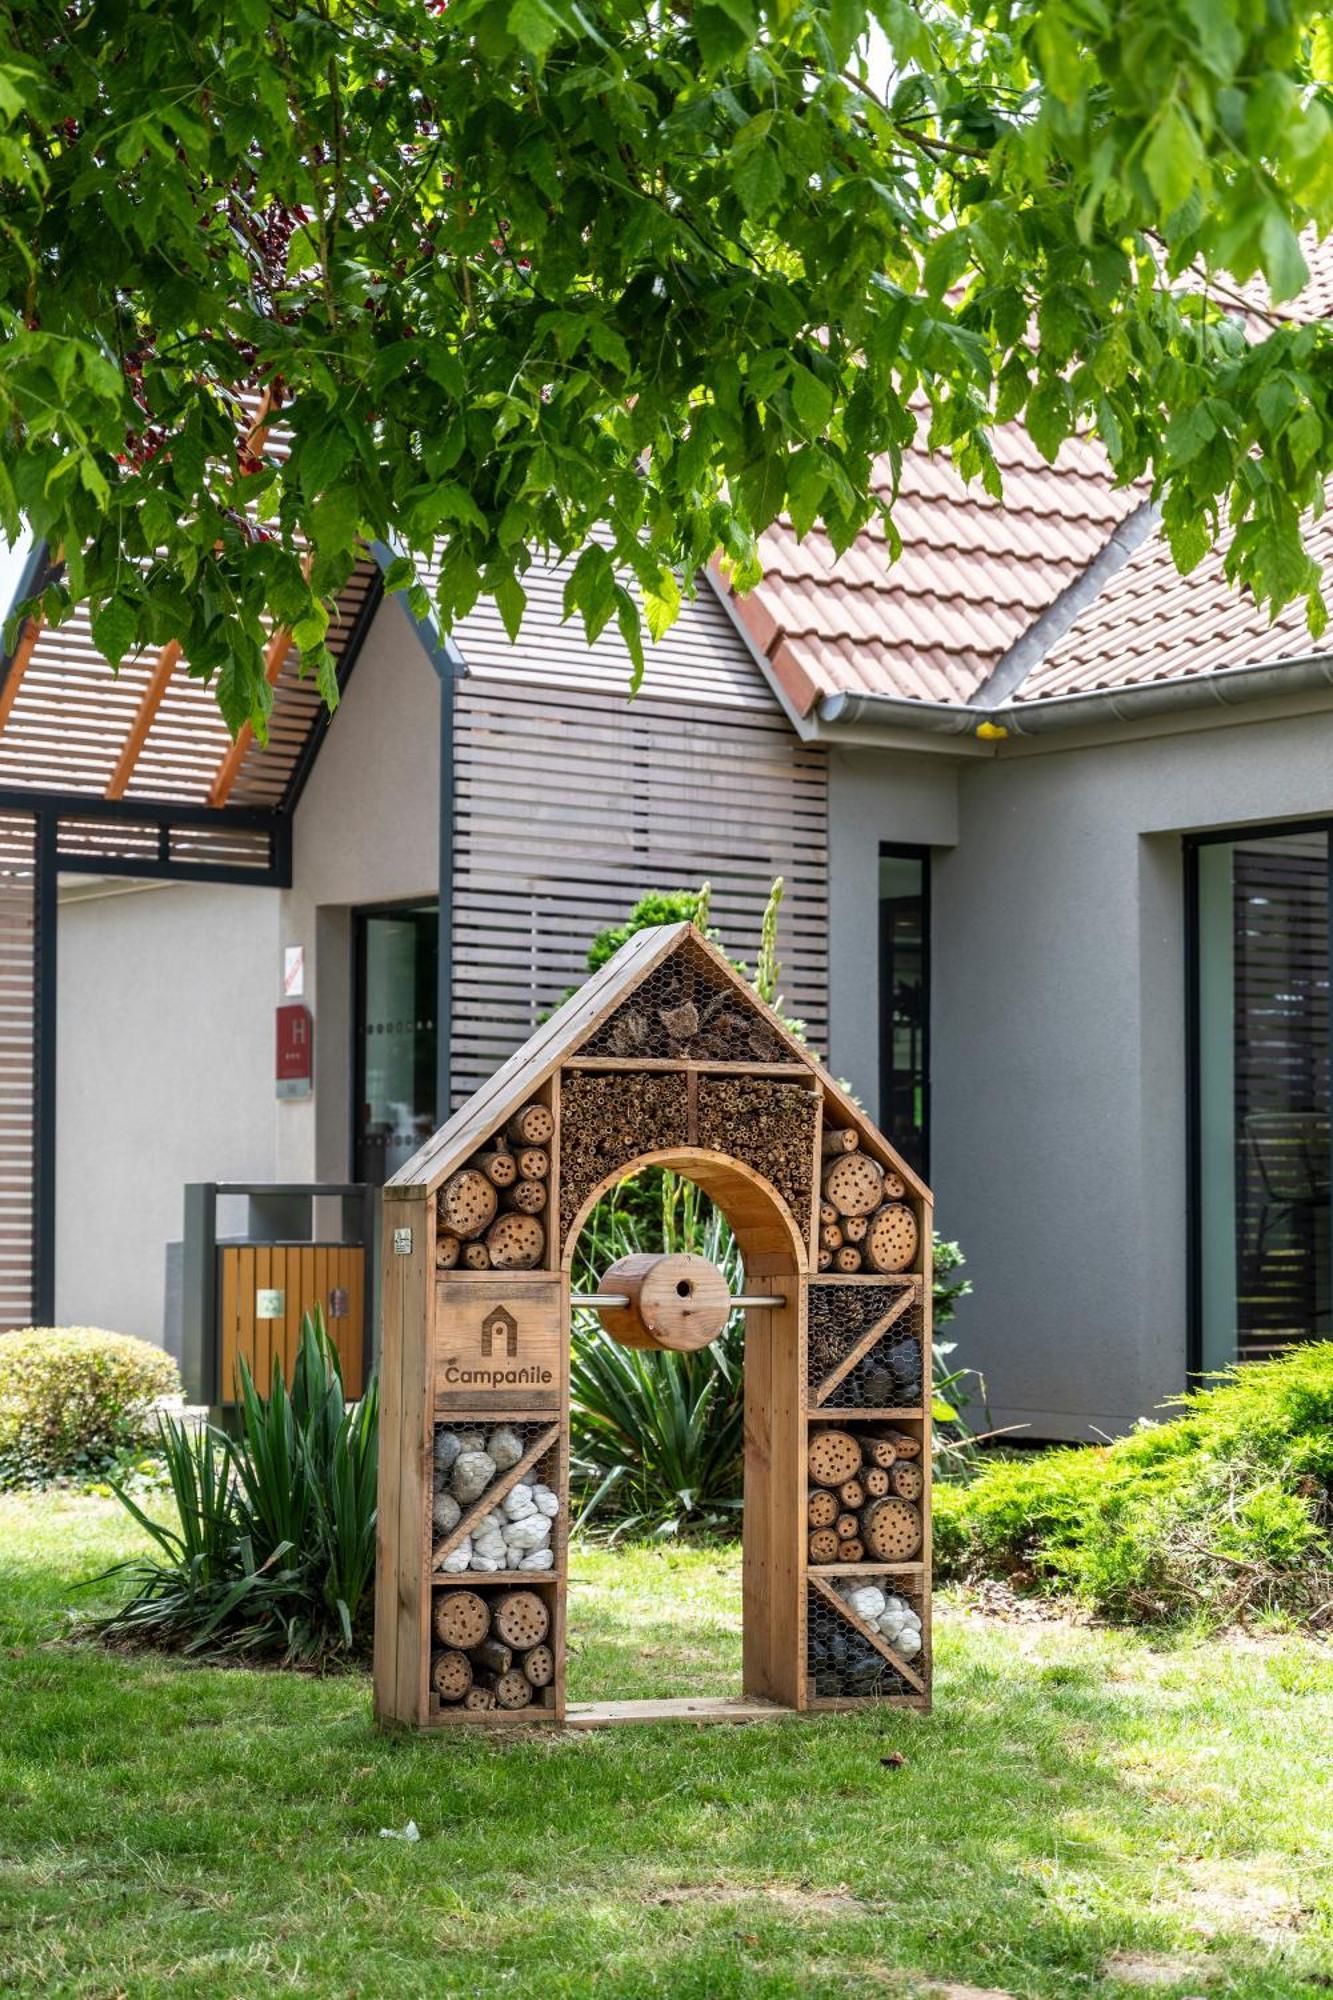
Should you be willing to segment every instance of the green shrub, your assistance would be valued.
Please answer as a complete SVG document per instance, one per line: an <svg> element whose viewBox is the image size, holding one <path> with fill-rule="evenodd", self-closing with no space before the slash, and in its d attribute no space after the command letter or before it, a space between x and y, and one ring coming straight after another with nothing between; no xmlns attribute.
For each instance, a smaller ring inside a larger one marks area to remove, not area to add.
<svg viewBox="0 0 1333 2000"><path fill-rule="evenodd" d="M345 1401L338 1358L318 1310L305 1316L290 1390L277 1363L268 1397L262 1397L243 1362L240 1431L234 1439L208 1425L192 1429L169 1417L162 1420L159 1445L175 1503L176 1523L166 1526L139 1507L126 1487L112 1482L123 1504L152 1538L157 1553L133 1559L110 1573L128 1579L133 1593L123 1607L91 1629L108 1643L164 1646L202 1657L245 1655L278 1658L284 1664L322 1666L364 1656L370 1649L375 1558L378 1396L374 1378L358 1404Z"/></svg>
<svg viewBox="0 0 1333 2000"><path fill-rule="evenodd" d="M1068 1448L997 1463L966 1487L937 1487L934 1516L936 1573L966 1576L1024 1573L1112 1618L1165 1622L1193 1616L1215 1624L1252 1612L1308 1617L1333 1599L1333 1344L1315 1342L1268 1362L1231 1371L1214 1386L1180 1398L1181 1416L1144 1426L1110 1446Z"/></svg>
<svg viewBox="0 0 1333 2000"><path fill-rule="evenodd" d="M39 1484L63 1476L98 1476L152 1433L152 1405L161 1397L181 1392L177 1364L164 1351L137 1338L89 1327L23 1328L0 1336L0 1488Z"/></svg>

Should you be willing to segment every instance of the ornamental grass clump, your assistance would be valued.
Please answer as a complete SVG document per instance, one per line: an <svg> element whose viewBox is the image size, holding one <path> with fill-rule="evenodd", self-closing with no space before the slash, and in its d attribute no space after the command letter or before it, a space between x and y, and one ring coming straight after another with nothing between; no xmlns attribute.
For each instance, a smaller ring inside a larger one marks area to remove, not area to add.
<svg viewBox="0 0 1333 2000"><path fill-rule="evenodd" d="M964 1487L936 1486L934 1510L936 1574L964 1578L1019 1574L1113 1619L1163 1623L1194 1619L1213 1626L1256 1615L1323 1624L1333 1623L1333 1342L1304 1345L1273 1361L1231 1370L1215 1385L1180 1398L1181 1415L1144 1426L1110 1446L1068 1448L999 1463Z"/></svg>
<svg viewBox="0 0 1333 2000"><path fill-rule="evenodd" d="M0 1488L43 1485L59 1478L97 1478L145 1443L154 1431L154 1408L160 1399L179 1394L182 1386L175 1361L161 1349L131 1336L89 1327L31 1327L0 1335Z"/></svg>
<svg viewBox="0 0 1333 2000"><path fill-rule="evenodd" d="M235 1438L209 1425L193 1428L164 1416L158 1444L174 1502L174 1519L164 1522L138 1505L125 1486L112 1482L118 1497L154 1542L154 1550L110 1571L130 1584L131 1596L120 1609L90 1629L108 1644L166 1647L200 1658L264 1657L288 1666L325 1667L358 1660L370 1652L375 1557L378 1397L374 1377L358 1404L345 1401L338 1356L318 1310L305 1316L290 1389L276 1363L269 1395L262 1397L243 1361L239 1429Z"/></svg>

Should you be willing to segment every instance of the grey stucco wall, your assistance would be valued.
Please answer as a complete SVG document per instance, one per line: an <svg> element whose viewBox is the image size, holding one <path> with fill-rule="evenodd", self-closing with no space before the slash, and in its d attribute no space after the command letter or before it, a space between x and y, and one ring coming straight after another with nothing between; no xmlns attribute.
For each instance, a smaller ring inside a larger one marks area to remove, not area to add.
<svg viewBox="0 0 1333 2000"><path fill-rule="evenodd" d="M231 886L151 885L63 899L58 922L57 1231L56 1313L60 1322L96 1324L159 1341L163 1336L165 1245L181 1237L183 1185L198 1180L274 1177L273 1010L279 982L278 898L272 891Z"/></svg>
<svg viewBox="0 0 1333 2000"><path fill-rule="evenodd" d="M1186 1363L1186 1095L1182 833L1333 813L1333 714L1193 731L1166 738L972 761L957 765L957 844L938 846L933 874L932 1173L940 1229L963 1242L976 1291L956 1322L960 1359L985 1371L995 1422L1026 1424L1043 1437L1121 1431L1183 1387ZM846 875L833 909L835 1061L861 1088L875 1075L874 1012L867 1009L874 906L873 851L881 838L936 839L923 806L916 835L884 832L891 797L904 793L900 760L884 758L869 776L860 758L834 774L834 812ZM855 996L841 1012L837 995L850 966Z"/></svg>

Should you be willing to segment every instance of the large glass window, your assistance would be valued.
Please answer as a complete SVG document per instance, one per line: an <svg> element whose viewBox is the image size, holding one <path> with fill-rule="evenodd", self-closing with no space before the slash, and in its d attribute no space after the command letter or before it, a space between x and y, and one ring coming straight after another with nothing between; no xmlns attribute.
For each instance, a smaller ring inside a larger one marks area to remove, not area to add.
<svg viewBox="0 0 1333 2000"><path fill-rule="evenodd" d="M1194 1036L1195 1365L1205 1371L1271 1354L1295 1341L1328 1336L1330 1330L1329 917L1329 831L1242 835L1196 843L1190 855L1195 931Z"/></svg>
<svg viewBox="0 0 1333 2000"><path fill-rule="evenodd" d="M926 1176L929 1164L929 856L926 850L881 846L879 863L880 985L880 1125L911 1166Z"/></svg>
<svg viewBox="0 0 1333 2000"><path fill-rule="evenodd" d="M355 1038L356 1084L353 1127L353 1172L356 1179L379 1185L411 1157L436 1124L438 923L437 907L432 904L415 908L365 912L358 914Z"/></svg>

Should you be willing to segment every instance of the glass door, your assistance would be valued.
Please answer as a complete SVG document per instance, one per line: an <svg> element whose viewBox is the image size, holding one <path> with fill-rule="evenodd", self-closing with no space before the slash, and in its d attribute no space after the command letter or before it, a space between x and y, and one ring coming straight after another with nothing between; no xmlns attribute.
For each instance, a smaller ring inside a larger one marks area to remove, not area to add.
<svg viewBox="0 0 1333 2000"><path fill-rule="evenodd" d="M438 907L433 903L415 907L356 913L356 989L354 1019L355 1087L353 1126L353 1178L379 1186L411 1157L436 1126L438 933Z"/></svg>
<svg viewBox="0 0 1333 2000"><path fill-rule="evenodd" d="M1298 1340L1329 1337L1330 1307L1329 832L1322 828L1299 832L1233 836L1197 843L1191 855L1195 945L1194 1048L1195 1097L1196 1365L1204 1371L1272 1354Z"/></svg>

